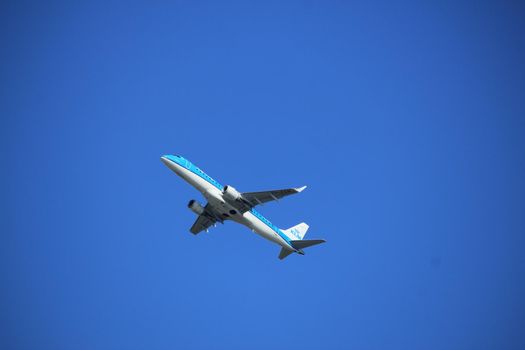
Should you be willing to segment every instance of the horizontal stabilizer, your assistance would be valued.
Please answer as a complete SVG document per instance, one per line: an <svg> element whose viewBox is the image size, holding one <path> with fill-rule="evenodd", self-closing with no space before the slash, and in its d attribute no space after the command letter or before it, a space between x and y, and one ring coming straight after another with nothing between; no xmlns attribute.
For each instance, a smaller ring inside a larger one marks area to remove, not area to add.
<svg viewBox="0 0 525 350"><path fill-rule="evenodd" d="M282 260L294 252L294 251L284 248L282 248L279 255L279 259Z"/></svg>
<svg viewBox="0 0 525 350"><path fill-rule="evenodd" d="M322 239L315 239L313 240L294 240L290 241L290 243L292 246L294 248L298 250L306 248L312 246L320 244L327 242L326 241Z"/></svg>

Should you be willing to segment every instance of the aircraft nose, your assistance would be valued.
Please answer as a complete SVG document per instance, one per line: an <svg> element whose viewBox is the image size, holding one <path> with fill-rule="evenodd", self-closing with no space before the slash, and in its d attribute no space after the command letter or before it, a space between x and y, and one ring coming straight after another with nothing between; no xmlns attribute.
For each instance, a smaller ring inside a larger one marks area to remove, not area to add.
<svg viewBox="0 0 525 350"><path fill-rule="evenodd" d="M161 158L160 156L161 161L166 165L170 164L168 163L170 162L166 156L162 156Z"/></svg>

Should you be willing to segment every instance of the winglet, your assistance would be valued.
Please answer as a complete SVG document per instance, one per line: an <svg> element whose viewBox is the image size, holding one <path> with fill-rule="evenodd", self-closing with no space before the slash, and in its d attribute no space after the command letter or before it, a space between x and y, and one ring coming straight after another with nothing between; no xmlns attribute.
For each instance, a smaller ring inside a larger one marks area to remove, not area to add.
<svg viewBox="0 0 525 350"><path fill-rule="evenodd" d="M298 193L302 192L305 188L306 189L307 186L302 186L304 187L296 188L295 189L297 192Z"/></svg>

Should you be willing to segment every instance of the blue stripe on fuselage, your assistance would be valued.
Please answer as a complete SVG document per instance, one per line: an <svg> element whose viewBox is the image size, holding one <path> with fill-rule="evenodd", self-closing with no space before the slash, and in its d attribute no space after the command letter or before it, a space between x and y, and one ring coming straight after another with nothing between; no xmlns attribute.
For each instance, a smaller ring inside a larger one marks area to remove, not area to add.
<svg viewBox="0 0 525 350"><path fill-rule="evenodd" d="M249 211L262 222L272 229L275 232L283 239L288 243L290 243L290 241L288 237L282 233L282 231L274 225L268 220L258 212L254 209L253 208Z"/></svg>
<svg viewBox="0 0 525 350"><path fill-rule="evenodd" d="M165 155L164 157L177 164L183 167L202 178L215 187L222 191L224 187L219 183L217 181L210 177L199 168L193 164L189 161L183 158L184 157L169 155Z"/></svg>
<svg viewBox="0 0 525 350"><path fill-rule="evenodd" d="M183 167L202 178L215 187L222 191L223 191L224 187L219 183L215 180L210 177L199 168L197 167L188 160L180 156L166 155L162 156L177 164ZM269 227L291 246L290 243L290 239L278 228L274 225L262 215L254 209L250 209L250 212L258 219Z"/></svg>

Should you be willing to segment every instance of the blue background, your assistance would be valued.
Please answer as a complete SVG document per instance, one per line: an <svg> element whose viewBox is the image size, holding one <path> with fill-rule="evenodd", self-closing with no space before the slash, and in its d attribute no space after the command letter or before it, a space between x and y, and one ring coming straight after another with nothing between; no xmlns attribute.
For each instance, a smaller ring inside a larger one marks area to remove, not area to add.
<svg viewBox="0 0 525 350"><path fill-rule="evenodd" d="M513 1L472 2L442 1L432 5L415 2L221 2L72 3L16 1L1 4L0 97L1 211L0 278L0 348L10 349L525 349L525 58L524 7ZM202 197L162 164L159 157L166 153L182 154L223 184L250 191L309 185L305 192L259 208L262 214L283 229L304 221L311 226L306 238L324 238L329 242L279 262L278 248L233 222L194 237L187 231L196 217L185 207L189 199Z"/></svg>

